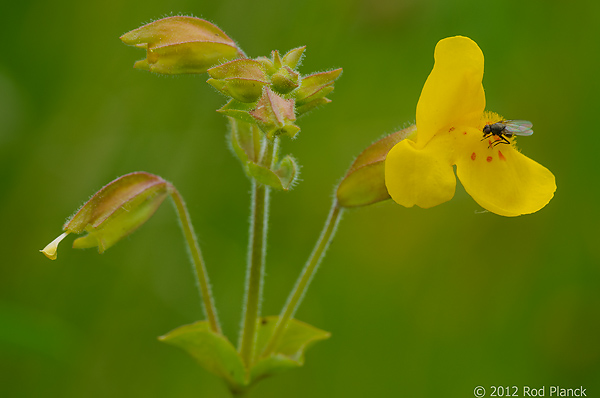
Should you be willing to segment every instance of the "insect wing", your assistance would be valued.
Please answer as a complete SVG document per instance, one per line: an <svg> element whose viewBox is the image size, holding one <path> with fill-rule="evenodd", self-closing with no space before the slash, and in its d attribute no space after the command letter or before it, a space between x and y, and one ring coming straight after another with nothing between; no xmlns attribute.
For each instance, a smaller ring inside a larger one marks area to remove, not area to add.
<svg viewBox="0 0 600 398"><path fill-rule="evenodd" d="M505 131L512 134L522 136L529 136L533 134L532 125L531 121L519 120L507 120L502 123L506 126Z"/></svg>

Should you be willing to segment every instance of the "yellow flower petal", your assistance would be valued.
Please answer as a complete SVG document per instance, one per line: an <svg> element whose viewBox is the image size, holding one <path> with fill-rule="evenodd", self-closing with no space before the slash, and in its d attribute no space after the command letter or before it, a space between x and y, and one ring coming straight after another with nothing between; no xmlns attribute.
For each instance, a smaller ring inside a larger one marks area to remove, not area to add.
<svg viewBox="0 0 600 398"><path fill-rule="evenodd" d="M545 206L552 198L556 189L555 177L548 169L517 151L512 145L498 145L490 149L480 145L470 154L464 151L456 158L457 174L466 191L471 195L476 202L489 211L504 216L516 216L536 212Z"/></svg>
<svg viewBox="0 0 600 398"><path fill-rule="evenodd" d="M440 131L444 131L453 126L460 125L477 125L485 108L485 97L482 82L484 63L483 53L474 41L466 37L457 36L440 40L435 49L435 62L434 67L423 88L417 107L416 120L418 132L417 141L417 147L422 148Z"/></svg>
<svg viewBox="0 0 600 398"><path fill-rule="evenodd" d="M456 181L453 169L449 161L446 147L448 143L446 137L430 141L430 145L421 150L416 148L413 141L406 139L395 145L387 155L385 165L385 182L389 193L393 200L406 207L418 206L424 208L429 208L448 201L454 196Z"/></svg>
<svg viewBox="0 0 600 398"><path fill-rule="evenodd" d="M44 249L40 250L46 257L52 260L56 260L57 258L57 252L58 244L70 233L68 232L64 232L54 240L47 245Z"/></svg>

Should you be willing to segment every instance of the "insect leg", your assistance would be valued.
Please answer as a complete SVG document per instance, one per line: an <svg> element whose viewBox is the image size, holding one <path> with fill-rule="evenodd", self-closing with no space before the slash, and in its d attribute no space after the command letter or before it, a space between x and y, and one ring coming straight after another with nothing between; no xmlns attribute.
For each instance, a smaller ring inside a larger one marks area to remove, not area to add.
<svg viewBox="0 0 600 398"><path fill-rule="evenodd" d="M510 141L507 140L503 135L499 135L500 139L501 140L497 140L492 146L494 147L498 145L499 144L509 144L510 146Z"/></svg>

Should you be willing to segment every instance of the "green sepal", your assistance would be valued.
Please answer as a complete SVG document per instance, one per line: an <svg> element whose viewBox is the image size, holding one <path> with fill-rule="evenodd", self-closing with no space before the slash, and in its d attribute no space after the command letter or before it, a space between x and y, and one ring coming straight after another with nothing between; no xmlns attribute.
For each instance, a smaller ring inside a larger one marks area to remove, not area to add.
<svg viewBox="0 0 600 398"><path fill-rule="evenodd" d="M282 127L272 126L261 124L259 124L262 129L265 133L268 139L272 139L279 135L283 135L293 139L300 131L300 127L292 123L292 124L285 125Z"/></svg>
<svg viewBox="0 0 600 398"><path fill-rule="evenodd" d="M389 135L377 141L368 147L358 156L351 166L350 169L338 187L336 193L338 204L343 207L357 207L364 206L389 199L390 197L385 184L385 161L387 154L391 149L395 145L416 131L416 126L412 126Z"/></svg>
<svg viewBox="0 0 600 398"><path fill-rule="evenodd" d="M299 167L295 159L290 155L286 155L282 161L279 164L274 172L278 177L282 185L282 189L287 191L293 187L298 178L299 172Z"/></svg>
<svg viewBox="0 0 600 398"><path fill-rule="evenodd" d="M255 102L261 96L263 87L269 83L265 74L263 65L257 60L245 59L237 59L208 69L208 73L211 78L207 82L226 95L244 103Z"/></svg>
<svg viewBox="0 0 600 398"><path fill-rule="evenodd" d="M304 364L304 356L307 349L315 343L329 338L331 334L308 324L294 319L289 320L289 324L273 354L267 357L260 358L260 355L266 346L273 332L279 318L275 316L262 317L259 322L259 328L257 334L257 347L256 352L258 357L255 361L250 373L250 378L252 383L269 376L281 373L287 370L299 367Z"/></svg>
<svg viewBox="0 0 600 398"><path fill-rule="evenodd" d="M297 107L296 110L297 116L300 116L305 114L319 107L329 103L331 102L331 100L325 97L321 97L323 98L317 98L303 105Z"/></svg>
<svg viewBox="0 0 600 398"><path fill-rule="evenodd" d="M272 55L272 59L273 65L277 70L281 68L283 66L281 58L278 50L273 50L271 54Z"/></svg>
<svg viewBox="0 0 600 398"><path fill-rule="evenodd" d="M282 60L283 64L286 65L292 69L296 69L299 64L300 64L303 57L306 46L302 46L304 47L299 47L291 50L287 52L284 56Z"/></svg>
<svg viewBox="0 0 600 398"><path fill-rule="evenodd" d="M268 168L265 167L252 162L247 162L246 168L248 176L256 180L258 183L266 185L279 190L284 190L282 182L277 174Z"/></svg>
<svg viewBox="0 0 600 398"><path fill-rule="evenodd" d="M268 76L270 76L276 72L277 70L274 65L272 60L266 57L262 56L257 58L256 57L256 61L260 63L262 65L265 72Z"/></svg>
<svg viewBox="0 0 600 398"><path fill-rule="evenodd" d="M254 123L257 123L268 139L272 139L278 135L286 135L292 138L301 130L294 122L296 120L295 111L295 104L293 98L286 99L273 92L269 87L265 87L262 96L256 104L255 108L248 113L255 118Z"/></svg>
<svg viewBox="0 0 600 398"><path fill-rule="evenodd" d="M182 349L192 356L205 370L225 380L233 391L241 391L247 383L245 375L246 373L244 365L241 358L235 348L227 338L211 330L208 321L199 321L192 324L182 326L177 328L163 336L159 337L160 341L176 346Z"/></svg>
<svg viewBox="0 0 600 398"><path fill-rule="evenodd" d="M261 133L259 127L255 124L247 123L230 117L230 139L229 141L234 152L243 165L246 165L248 161L256 163L259 159L261 147L260 143L261 137Z"/></svg>
<svg viewBox="0 0 600 398"><path fill-rule="evenodd" d="M284 66L271 77L271 84L274 90L282 94L286 94L297 88L300 85L298 84L299 78L299 74L291 69L290 67Z"/></svg>
<svg viewBox="0 0 600 398"><path fill-rule="evenodd" d="M299 167L294 158L290 155L286 155L284 158L273 170L250 161L247 162L246 167L246 171L249 177L254 179L259 183L266 185L279 190L290 190L294 185L299 174Z"/></svg>
<svg viewBox="0 0 600 398"><path fill-rule="evenodd" d="M220 113L238 120L252 124L256 124L255 118L248 113L254 108L255 104L251 103L245 103L232 99L226 104L221 108L216 111Z"/></svg>
<svg viewBox="0 0 600 398"><path fill-rule="evenodd" d="M263 87L269 83L257 80L241 78L221 79L223 80L210 78L206 82L225 95L244 103L251 103L257 101L260 96L261 96Z"/></svg>
<svg viewBox="0 0 600 398"><path fill-rule="evenodd" d="M293 94L296 100L296 105L299 106L318 98L324 97L332 91L334 82L342 74L342 69L340 68L335 70L313 74L303 78L300 87L293 92Z"/></svg>

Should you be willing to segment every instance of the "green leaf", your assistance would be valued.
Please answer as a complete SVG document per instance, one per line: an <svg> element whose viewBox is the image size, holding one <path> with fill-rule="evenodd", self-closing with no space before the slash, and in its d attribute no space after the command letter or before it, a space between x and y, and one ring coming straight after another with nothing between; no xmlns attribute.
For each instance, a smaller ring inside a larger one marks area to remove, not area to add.
<svg viewBox="0 0 600 398"><path fill-rule="evenodd" d="M289 323L288 327L282 337L279 344L274 353L268 357L255 360L255 365L252 367L250 376L251 384L266 377L280 373L303 365L305 351L316 342L330 338L330 333L314 327L306 323L293 319ZM273 332L279 317L275 316L262 317L259 323L256 352L258 356L264 349Z"/></svg>
<svg viewBox="0 0 600 398"><path fill-rule="evenodd" d="M182 326L159 338L159 340L181 348L189 354L206 370L225 380L233 391L241 391L246 384L245 375L245 369L241 358L232 344L224 336L211 331L208 321L199 321L192 324Z"/></svg>

